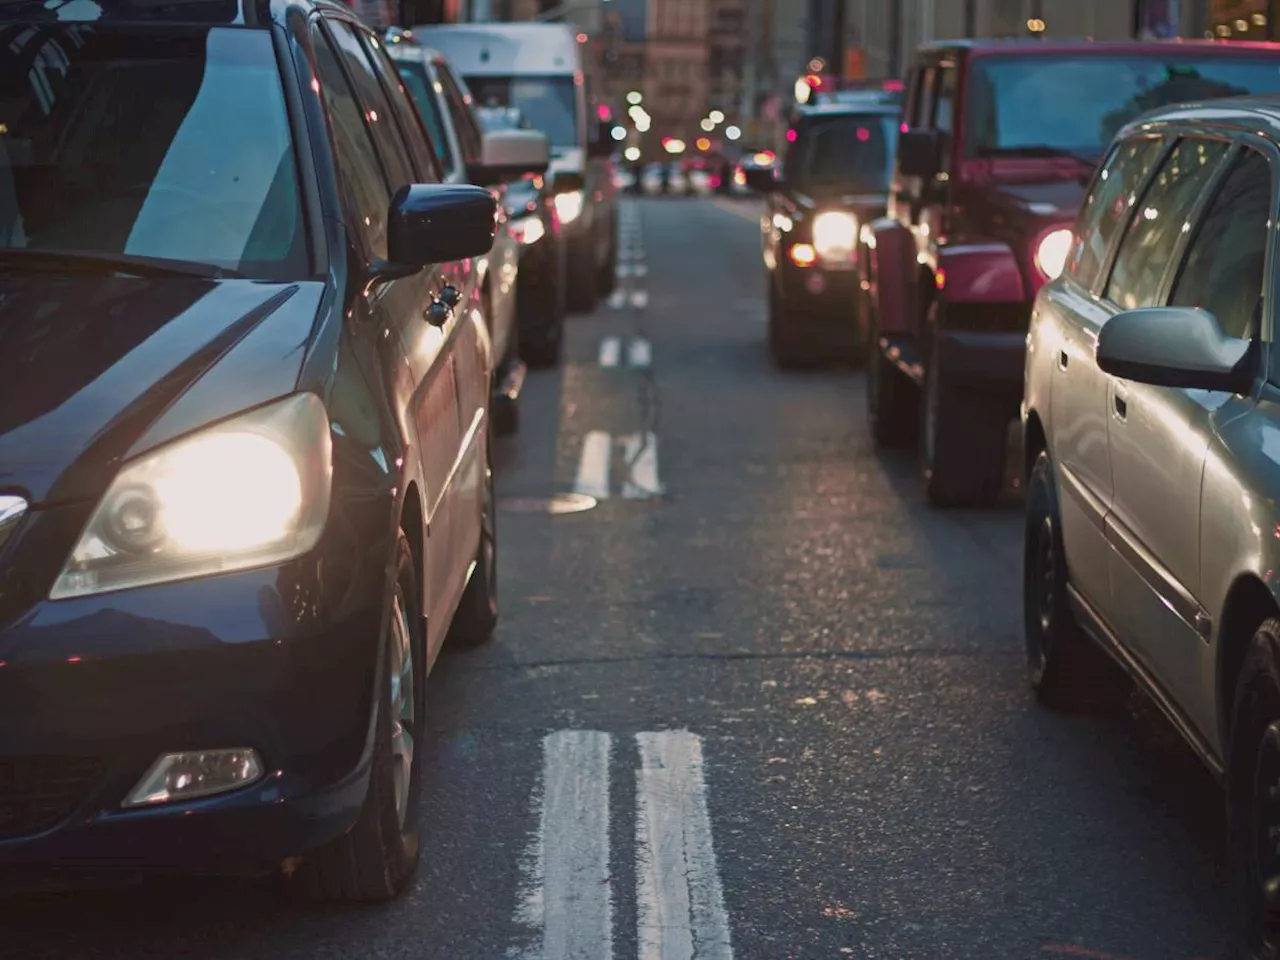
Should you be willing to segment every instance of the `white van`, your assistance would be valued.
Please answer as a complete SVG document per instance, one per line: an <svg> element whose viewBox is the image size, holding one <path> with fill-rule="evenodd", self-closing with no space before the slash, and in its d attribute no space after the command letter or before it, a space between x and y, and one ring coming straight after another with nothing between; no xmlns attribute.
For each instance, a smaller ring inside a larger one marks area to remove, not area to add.
<svg viewBox="0 0 1280 960"><path fill-rule="evenodd" d="M553 157L549 170L557 210L566 236L569 261L568 301L571 309L588 311L614 288L616 265L616 195L610 159L615 146L608 132L612 122L599 119L590 104L575 32L565 24L516 22L413 26L413 40L440 50L466 82L478 106L516 106L533 127L548 135Z"/></svg>

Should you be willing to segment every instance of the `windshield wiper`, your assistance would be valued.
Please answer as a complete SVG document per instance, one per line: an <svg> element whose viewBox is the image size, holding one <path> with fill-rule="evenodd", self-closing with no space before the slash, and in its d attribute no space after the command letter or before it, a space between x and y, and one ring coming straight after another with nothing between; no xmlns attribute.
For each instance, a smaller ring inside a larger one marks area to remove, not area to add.
<svg viewBox="0 0 1280 960"><path fill-rule="evenodd" d="M224 267L200 262L124 254L114 254L34 248L0 247L0 268L30 269L45 272L103 275L123 274L138 277L191 277L207 279L240 278L242 274Z"/></svg>
<svg viewBox="0 0 1280 960"><path fill-rule="evenodd" d="M1097 165L1097 159L1062 148L1045 145L1027 145L1014 147L988 148L981 151L980 156L984 158L1014 157L1035 158L1062 158L1074 160L1091 168Z"/></svg>

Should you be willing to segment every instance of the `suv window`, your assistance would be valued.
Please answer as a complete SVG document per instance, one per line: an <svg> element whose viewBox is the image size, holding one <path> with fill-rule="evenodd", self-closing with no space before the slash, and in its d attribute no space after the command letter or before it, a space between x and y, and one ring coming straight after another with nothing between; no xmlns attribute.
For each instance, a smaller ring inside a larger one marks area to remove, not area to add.
<svg viewBox="0 0 1280 960"><path fill-rule="evenodd" d="M440 172L436 165L436 155L404 83L378 38L366 30L360 30L361 43L394 110L395 116L395 126L401 133L415 163L416 177L420 182L438 182Z"/></svg>
<svg viewBox="0 0 1280 960"><path fill-rule="evenodd" d="M368 250L378 257L386 257L386 234L391 192L379 161L367 124L339 62L337 53L323 31L316 26L311 33L322 97L330 120L339 176L345 192L353 227L362 235Z"/></svg>
<svg viewBox="0 0 1280 960"><path fill-rule="evenodd" d="M433 81L425 64L417 60L400 59L395 65L408 90L416 108L426 127L433 150L446 176L454 173L456 166L442 114L442 104L443 88Z"/></svg>
<svg viewBox="0 0 1280 960"><path fill-rule="evenodd" d="M951 146L954 117L954 108L958 71L954 65L940 67L937 77L937 91L933 111L933 126L941 135L940 141L939 168L940 172L948 172L950 168Z"/></svg>
<svg viewBox="0 0 1280 960"><path fill-rule="evenodd" d="M1132 309L1157 305L1168 262L1174 252L1191 212L1229 148L1225 142L1195 138L1186 138L1179 141L1156 173L1145 195L1134 207L1129 226L1119 247L1106 296L1123 309Z"/></svg>
<svg viewBox="0 0 1280 960"><path fill-rule="evenodd" d="M933 114L933 106L936 69L930 66L920 69L917 92L909 122L910 127L914 129L925 128L930 124Z"/></svg>
<svg viewBox="0 0 1280 960"><path fill-rule="evenodd" d="M392 192L416 179L401 131L397 127L391 105L352 26L342 21L329 20L328 24L350 75L368 129L372 134L377 152L382 158Z"/></svg>
<svg viewBox="0 0 1280 960"><path fill-rule="evenodd" d="M470 96L462 91L445 63L437 62L436 71L444 90L446 106L452 118L465 163L473 163L478 161L480 153L480 135L469 104Z"/></svg>
<svg viewBox="0 0 1280 960"><path fill-rule="evenodd" d="M1174 305L1200 307L1213 314L1228 337L1247 339L1258 333L1262 305L1267 245L1272 208L1270 167L1266 157L1247 149L1233 163L1191 241L1170 301Z"/></svg>
<svg viewBox="0 0 1280 960"><path fill-rule="evenodd" d="M0 164L0 243L3 247L153 257L228 269L261 279L294 279L308 275L310 268L292 134L270 32L220 27L139 26L49 21L20 57L6 50L0 75L5 126Z"/></svg>
<svg viewBox="0 0 1280 960"><path fill-rule="evenodd" d="M1165 141L1153 138L1123 141L1115 147L1102 167L1082 207L1077 221L1073 246L1068 262L1067 271L1086 287L1092 287L1110 248L1120 229L1128 220L1130 210L1137 199L1137 193Z"/></svg>
<svg viewBox="0 0 1280 960"><path fill-rule="evenodd" d="M896 118L887 114L853 114L811 118L800 127L796 142L790 146L784 165L786 181L798 190L816 195L855 191L882 192L888 190L898 130Z"/></svg>

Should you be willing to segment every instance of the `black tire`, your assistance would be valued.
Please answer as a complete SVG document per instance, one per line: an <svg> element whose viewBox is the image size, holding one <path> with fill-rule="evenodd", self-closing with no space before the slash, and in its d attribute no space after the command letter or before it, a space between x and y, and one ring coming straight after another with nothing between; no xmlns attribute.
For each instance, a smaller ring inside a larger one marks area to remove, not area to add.
<svg viewBox="0 0 1280 960"><path fill-rule="evenodd" d="M491 456L491 447L487 447L484 468L484 502L482 510L481 534L475 557L475 566L449 629L447 639L450 644L463 647L479 646L490 640L498 623L496 503Z"/></svg>
<svg viewBox="0 0 1280 960"><path fill-rule="evenodd" d="M778 293L773 277L769 276L767 281L769 290L767 326L767 338L770 357L777 368L783 370L793 370L808 365L812 360L802 343L798 342L790 316Z"/></svg>
<svg viewBox="0 0 1280 960"><path fill-rule="evenodd" d="M1040 704L1059 711L1109 712L1123 703L1132 686L1128 677L1081 628L1071 612L1068 596L1068 567L1060 527L1060 514L1052 461L1042 450L1033 467L1028 484L1024 544L1024 579L1023 585L1024 631L1030 684Z"/></svg>
<svg viewBox="0 0 1280 960"><path fill-rule="evenodd" d="M519 432L520 426L520 409L518 399L514 400L504 395L494 396L492 407L494 431L498 436L510 436Z"/></svg>
<svg viewBox="0 0 1280 960"><path fill-rule="evenodd" d="M925 374L920 409L920 443L921 465L929 501L937 507L990 507L998 501L1004 486L1008 428L1013 415L1003 398L955 386L937 355L936 340L938 325L931 323L935 339L925 359Z"/></svg>
<svg viewBox="0 0 1280 960"><path fill-rule="evenodd" d="M906 447L916 442L919 422L919 393L917 385L888 360L879 342L879 333L874 323L867 322L866 366L867 412L869 429L875 446L881 449Z"/></svg>
<svg viewBox="0 0 1280 960"><path fill-rule="evenodd" d="M1232 705L1227 774L1228 831L1235 916L1233 960L1277 960L1280 956L1280 757L1280 620L1273 618L1264 622L1256 631L1245 654Z"/></svg>
<svg viewBox="0 0 1280 960"><path fill-rule="evenodd" d="M415 873L420 859L420 843L416 828L421 785L422 730L425 651L425 636L419 599L420 581L407 538L401 531L396 550L396 578L391 620L386 629L385 667L378 710L374 753L367 795L358 820L351 830L304 859L305 888L310 899L326 902L375 902L391 900L404 890ZM402 651L407 644L412 713L405 718L401 703L393 704L404 684ZM395 733L409 736L409 766L402 801L398 771L404 771L404 755L396 751ZM404 620L397 629L397 611ZM400 713L398 725L392 713Z"/></svg>
<svg viewBox="0 0 1280 960"><path fill-rule="evenodd" d="M594 311L599 299L597 266L594 262L594 248L588 241L576 245L570 244L567 251L569 258L567 299L569 311L579 313L589 313Z"/></svg>

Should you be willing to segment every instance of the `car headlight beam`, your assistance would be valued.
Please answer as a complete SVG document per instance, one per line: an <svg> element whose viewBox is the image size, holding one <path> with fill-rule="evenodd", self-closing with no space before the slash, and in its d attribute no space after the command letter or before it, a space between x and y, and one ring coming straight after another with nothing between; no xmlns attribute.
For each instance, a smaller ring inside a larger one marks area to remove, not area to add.
<svg viewBox="0 0 1280 960"><path fill-rule="evenodd" d="M172 442L125 465L98 504L49 596L55 600L233 571L281 562L308 552L319 539L328 515L332 466L332 443L324 403L314 394L298 394Z"/></svg>
<svg viewBox="0 0 1280 960"><path fill-rule="evenodd" d="M1034 258L1037 269L1049 280L1054 280L1063 273L1072 243L1072 230L1065 228L1057 228L1043 235L1036 246Z"/></svg>
<svg viewBox="0 0 1280 960"><path fill-rule="evenodd" d="M813 242L818 255L825 261L846 261L851 259L856 242L857 232L857 224L853 215L842 211L826 211L817 215L813 222Z"/></svg>
<svg viewBox="0 0 1280 960"><path fill-rule="evenodd" d="M571 223L579 218L583 211L585 199L583 190L574 190L554 195L554 202L559 219L564 223Z"/></svg>

